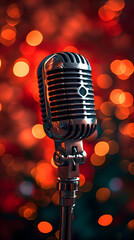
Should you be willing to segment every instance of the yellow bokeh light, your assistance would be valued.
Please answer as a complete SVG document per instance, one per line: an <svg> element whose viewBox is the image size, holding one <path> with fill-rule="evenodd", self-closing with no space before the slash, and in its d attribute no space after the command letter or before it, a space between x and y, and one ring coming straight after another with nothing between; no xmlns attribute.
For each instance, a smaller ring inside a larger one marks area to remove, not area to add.
<svg viewBox="0 0 134 240"><path fill-rule="evenodd" d="M113 219L112 215L108 214L105 214L101 216L98 220L98 224L102 226L107 226L111 224L113 220Z"/></svg>
<svg viewBox="0 0 134 240"><path fill-rule="evenodd" d="M20 59L22 58L18 59L15 63L13 67L13 72L15 76L19 77L23 77L27 75L29 71L29 66L26 60L24 59Z"/></svg>
<svg viewBox="0 0 134 240"><path fill-rule="evenodd" d="M46 221L43 221L39 223L38 226L37 226L39 231L43 233L47 233L51 232L53 228L51 224L50 223Z"/></svg>
<svg viewBox="0 0 134 240"><path fill-rule="evenodd" d="M26 37L26 41L29 45L34 46L36 46L40 44L41 43L43 39L43 35L41 34L42 33L37 30L32 30L32 31L28 33Z"/></svg>
<svg viewBox="0 0 134 240"><path fill-rule="evenodd" d="M109 144L108 143L104 141L102 141L98 142L95 146L94 150L95 150L96 155L101 156L105 156L109 151Z"/></svg>
<svg viewBox="0 0 134 240"><path fill-rule="evenodd" d="M41 139L45 137L46 135L44 131L43 126L42 124L37 124L35 125L34 125L32 129L32 133L35 138Z"/></svg>

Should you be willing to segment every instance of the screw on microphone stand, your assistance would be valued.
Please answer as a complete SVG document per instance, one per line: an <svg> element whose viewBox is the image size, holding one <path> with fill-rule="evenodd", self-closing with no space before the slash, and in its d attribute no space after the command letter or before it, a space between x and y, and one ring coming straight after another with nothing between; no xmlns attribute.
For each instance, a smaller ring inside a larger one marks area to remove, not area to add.
<svg viewBox="0 0 134 240"><path fill-rule="evenodd" d="M73 213L73 209L75 205L75 200L77 196L77 192L79 188L79 164L81 164L85 162L86 154L82 147L82 143L81 141L77 142L64 142L56 141L55 146L56 144L56 150L57 150L54 154L54 161L55 163L58 167L58 179L57 186L59 190L60 194L60 205L61 209L60 226L60 240L71 240L72 225Z"/></svg>

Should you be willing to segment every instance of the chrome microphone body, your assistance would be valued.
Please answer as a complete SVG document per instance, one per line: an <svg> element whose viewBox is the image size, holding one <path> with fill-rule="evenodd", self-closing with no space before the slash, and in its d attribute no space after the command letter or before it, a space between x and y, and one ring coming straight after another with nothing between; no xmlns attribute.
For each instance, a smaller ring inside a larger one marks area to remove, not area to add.
<svg viewBox="0 0 134 240"><path fill-rule="evenodd" d="M38 81L39 85L40 99L43 122L44 129L47 135L55 141L55 147L56 151L54 154L54 161L58 168L58 188L60 192L61 218L61 223L60 240L71 240L71 219L73 206L75 205L75 200L79 185L79 164L85 163L86 154L83 148L83 144L82 140L90 136L95 131L97 122L95 112L93 88L91 76L91 68L89 62L81 55L69 52L62 52L60 53L53 54L44 59L39 66L38 71Z"/></svg>

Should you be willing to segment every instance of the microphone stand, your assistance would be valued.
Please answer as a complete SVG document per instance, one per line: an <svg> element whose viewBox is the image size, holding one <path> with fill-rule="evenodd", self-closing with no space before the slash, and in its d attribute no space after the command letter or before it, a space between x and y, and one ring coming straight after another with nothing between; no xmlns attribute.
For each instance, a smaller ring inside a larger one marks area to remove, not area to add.
<svg viewBox="0 0 134 240"><path fill-rule="evenodd" d="M86 154L84 150L83 152L83 148L82 141L76 142L73 141L69 142L63 142L57 141L56 140L55 145L57 151L54 154L54 161L55 163L58 167L58 177L57 186L59 190L60 194L60 225L60 240L71 240L72 224L73 209L75 205L75 200L77 196L77 192L79 188L79 164L81 164L85 162Z"/></svg>

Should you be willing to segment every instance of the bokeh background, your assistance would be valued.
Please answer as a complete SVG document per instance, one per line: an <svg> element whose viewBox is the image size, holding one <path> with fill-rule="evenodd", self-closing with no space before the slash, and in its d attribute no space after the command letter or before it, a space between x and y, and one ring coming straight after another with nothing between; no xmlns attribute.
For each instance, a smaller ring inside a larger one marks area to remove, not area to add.
<svg viewBox="0 0 134 240"><path fill-rule="evenodd" d="M80 188L75 210L75 220L73 224L73 240L94 240L107 239L124 240L133 239L134 233L134 127L133 119L134 115L133 94L134 68L133 63L134 49L133 45L134 39L134 2L130 0L84 0L80 1L76 0L27 0L9 1L5 0L0 2L0 72L1 76L0 81L0 209L1 213L0 230L0 239L5 240L55 240L59 238L59 220L58 193L56 187L57 169L53 162L54 143L43 132L39 102L37 79L37 68L41 60L50 54L62 51L69 51L79 53L88 59L91 64L95 96L96 111L98 122L97 129L93 135L84 141L84 148L88 155L86 164L80 167Z"/></svg>

